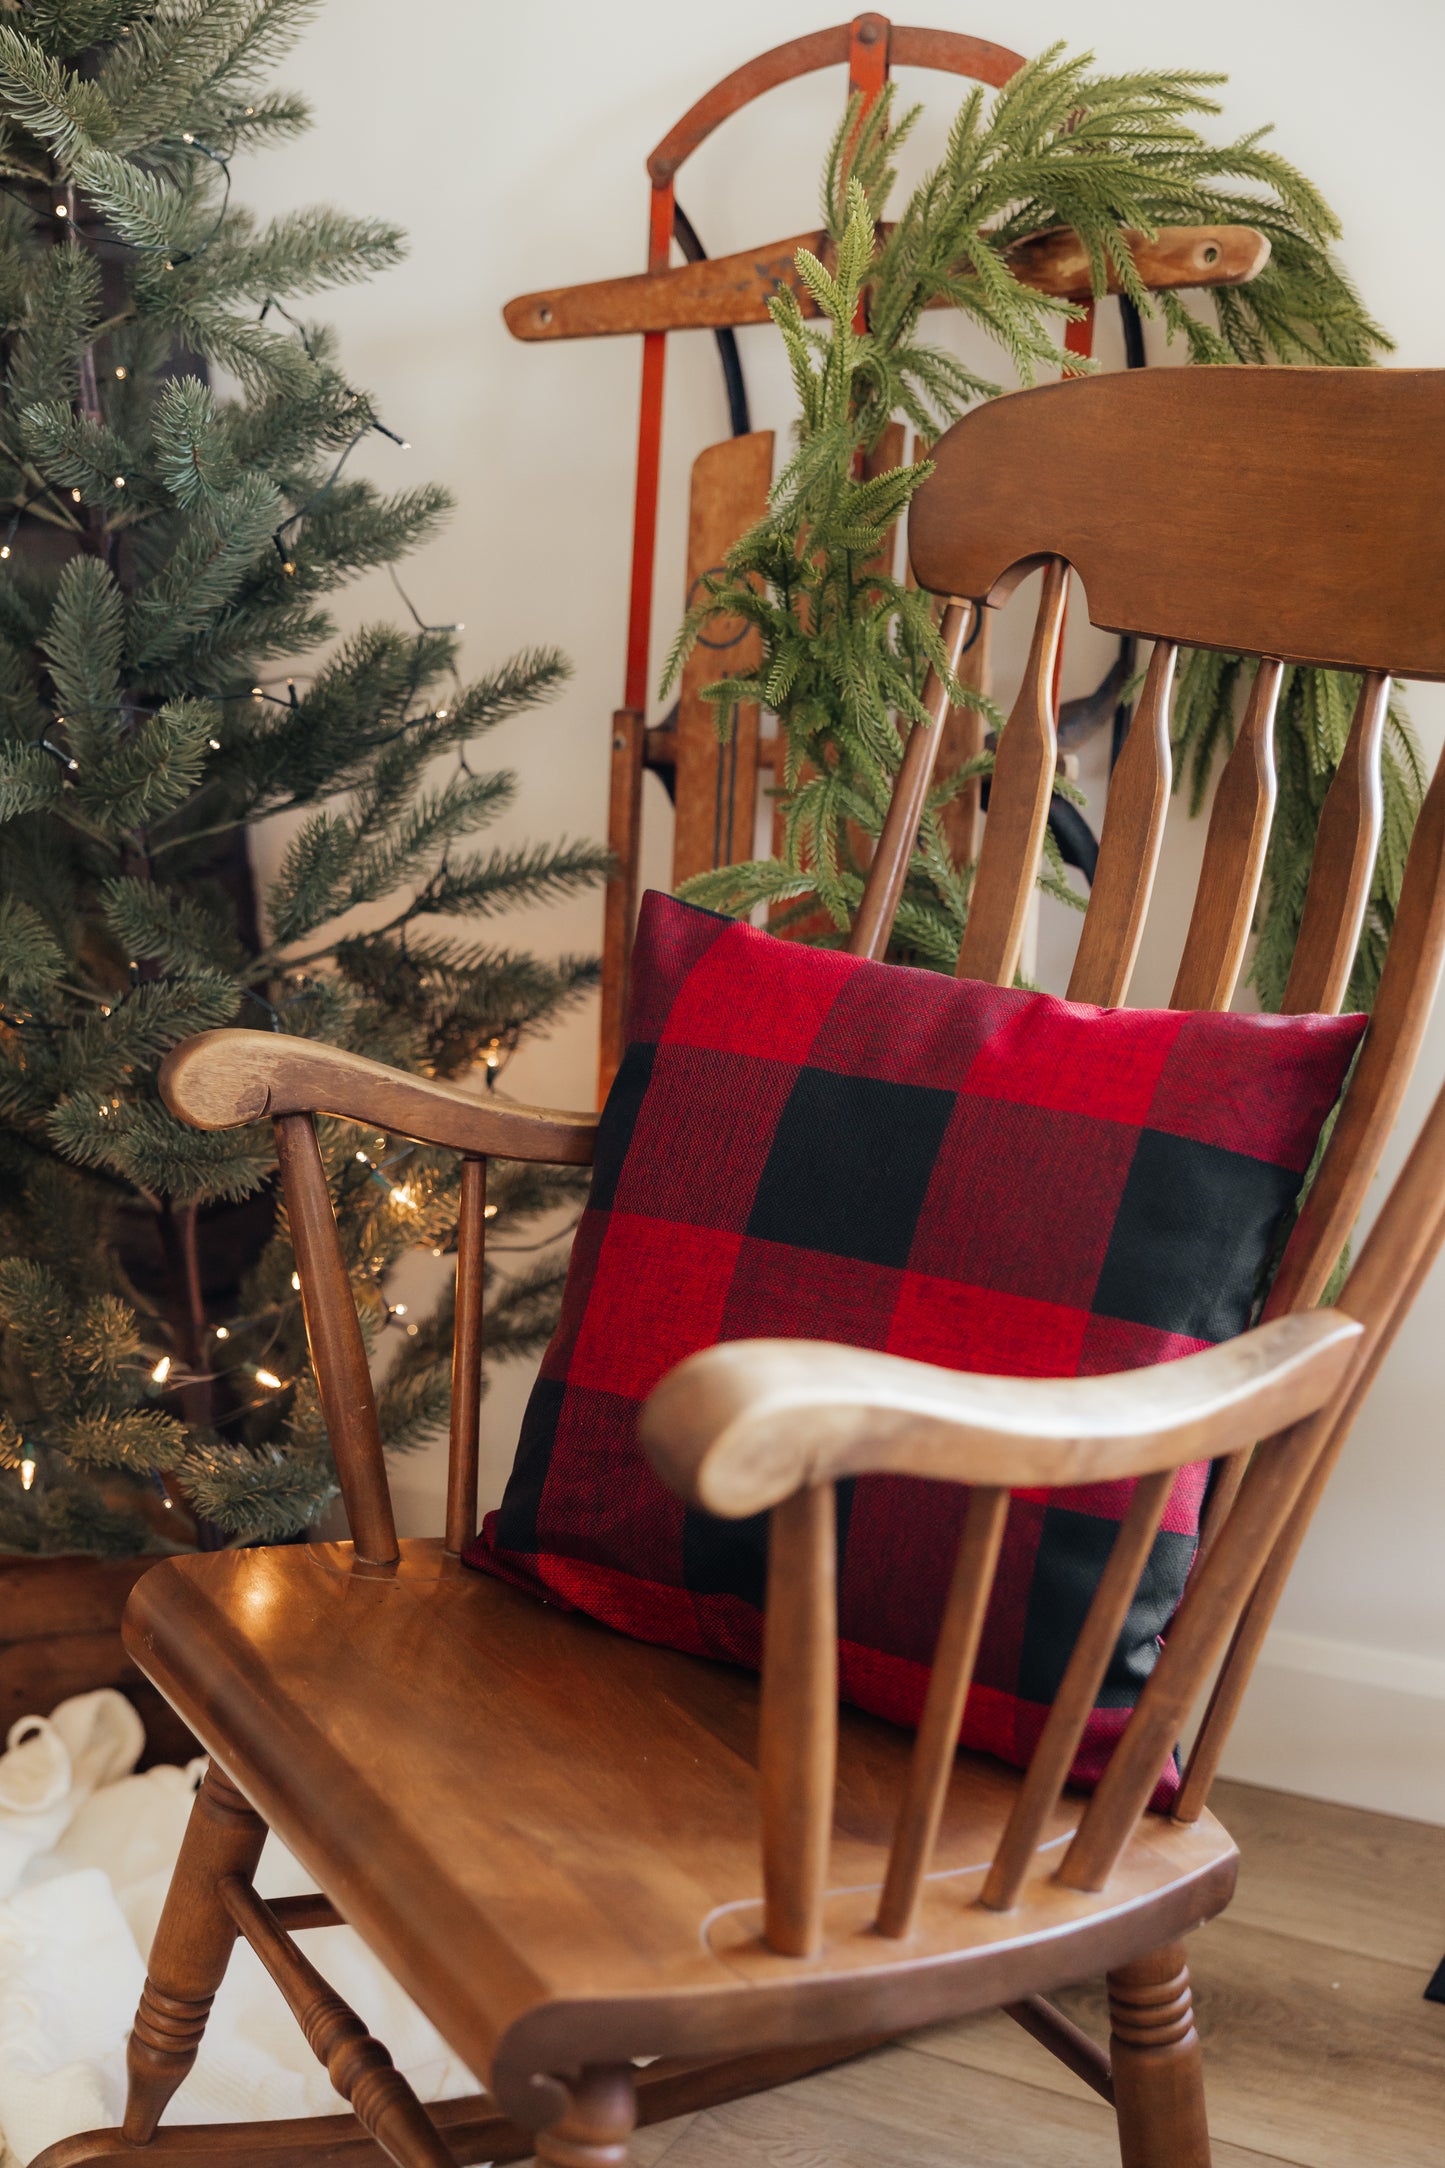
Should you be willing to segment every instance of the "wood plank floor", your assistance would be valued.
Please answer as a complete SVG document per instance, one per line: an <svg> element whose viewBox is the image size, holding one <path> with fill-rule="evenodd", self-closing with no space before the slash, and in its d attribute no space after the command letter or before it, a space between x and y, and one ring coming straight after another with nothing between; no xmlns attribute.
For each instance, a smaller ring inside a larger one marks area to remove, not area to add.
<svg viewBox="0 0 1445 2168"><path fill-rule="evenodd" d="M1235 1904L1191 1941L1191 1957L1205 2058L1216 2168L1441 2168L1445 2161L1445 2006L1423 2001L1423 1988L1445 1951L1445 1830L1223 1782L1211 1803L1239 1843L1244 1863ZM1076 2168L1119 2168L1111 2114L1101 2102L1004 2017L995 2015L945 2026L780 2091L640 2133L634 2141L634 2168ZM1101 1991L1084 1987L1058 1999L1100 2038L1105 2034Z"/></svg>

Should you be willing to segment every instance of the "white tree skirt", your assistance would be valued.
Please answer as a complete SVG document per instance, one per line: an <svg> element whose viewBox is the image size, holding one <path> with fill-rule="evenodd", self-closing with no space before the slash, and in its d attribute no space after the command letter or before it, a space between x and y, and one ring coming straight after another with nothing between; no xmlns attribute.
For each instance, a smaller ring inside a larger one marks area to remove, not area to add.
<svg viewBox="0 0 1445 2168"><path fill-rule="evenodd" d="M124 2046L143 1981L146 1959L202 1767L156 1767L132 1776L143 1743L138 1718L124 1698L107 1690L62 1704L49 1722L29 1718L12 1728L0 1766L0 2132L14 2168L64 2136L119 2122L124 2099ZM194 2069L173 2100L166 2122L211 2122L335 2113L345 2109L250 1947L238 1940ZM306 1953L380 2040L424 2101L474 2092L478 2085L348 1927L306 1931ZM267 1897L302 1893L313 1885L273 1836L263 1855L256 1886Z"/></svg>

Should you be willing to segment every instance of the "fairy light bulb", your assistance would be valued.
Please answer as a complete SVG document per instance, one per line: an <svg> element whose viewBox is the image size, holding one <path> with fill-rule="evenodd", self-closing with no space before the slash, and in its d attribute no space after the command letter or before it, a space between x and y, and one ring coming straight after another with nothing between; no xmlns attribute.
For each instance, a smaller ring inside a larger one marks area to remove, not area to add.
<svg viewBox="0 0 1445 2168"><path fill-rule="evenodd" d="M173 1361L169 1355L163 1355L156 1363L152 1369L150 1375L153 1382L158 1385L164 1385L169 1377Z"/></svg>
<svg viewBox="0 0 1445 2168"><path fill-rule="evenodd" d="M26 1492L30 1491L33 1485L36 1469L36 1461L33 1451L27 1447L23 1453L20 1466L20 1477L22 1489Z"/></svg>
<svg viewBox="0 0 1445 2168"><path fill-rule="evenodd" d="M128 376L128 369L123 365L118 365L114 371L115 379L122 381L126 380Z"/></svg>
<svg viewBox="0 0 1445 2168"><path fill-rule="evenodd" d="M393 1186L390 1193L392 1203L402 1209L413 1210L415 1203L415 1198L409 1186Z"/></svg>
<svg viewBox="0 0 1445 2168"><path fill-rule="evenodd" d="M5 560L9 559L12 553L10 543L0 545L0 560Z"/></svg>
<svg viewBox="0 0 1445 2168"><path fill-rule="evenodd" d="M301 1283L299 1272L293 1271L291 1275L291 1284L293 1291L299 1292L301 1288Z"/></svg>
<svg viewBox="0 0 1445 2168"><path fill-rule="evenodd" d="M114 478L114 487L118 489L124 489L126 486L126 476L117 474Z"/></svg>
<svg viewBox="0 0 1445 2168"><path fill-rule="evenodd" d="M497 1215L499 1208L497 1204L494 1203L484 1206L484 1219L491 1219Z"/></svg>
<svg viewBox="0 0 1445 2168"><path fill-rule="evenodd" d="M82 501L82 491L77 487L72 487L70 494L74 502L79 503Z"/></svg>
<svg viewBox="0 0 1445 2168"><path fill-rule="evenodd" d="M403 1303L398 1303L393 1308L392 1314L397 1317L404 1317L407 1311L407 1304Z"/></svg>
<svg viewBox="0 0 1445 2168"><path fill-rule="evenodd" d="M228 1340L230 1336L228 1327L223 1326L219 1326L215 1328L215 1338L220 1341Z"/></svg>
<svg viewBox="0 0 1445 2168"><path fill-rule="evenodd" d="M68 207L64 202L55 204L54 215L59 219L65 220L69 215Z"/></svg>
<svg viewBox="0 0 1445 2168"><path fill-rule="evenodd" d="M264 1387L273 1390L281 1389L282 1381L274 1372L264 1368L257 1368L255 1375L258 1383Z"/></svg>

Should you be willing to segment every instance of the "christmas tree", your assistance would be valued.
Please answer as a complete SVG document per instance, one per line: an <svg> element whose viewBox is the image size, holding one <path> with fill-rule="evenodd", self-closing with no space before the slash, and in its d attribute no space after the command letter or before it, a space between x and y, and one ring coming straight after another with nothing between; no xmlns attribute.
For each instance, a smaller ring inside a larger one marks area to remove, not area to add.
<svg viewBox="0 0 1445 2168"><path fill-rule="evenodd" d="M698 876L685 889L693 900L740 915L769 902L777 928L801 922L808 938L841 942L861 896L870 838L879 834L903 748L893 717L919 721L925 671L942 662L929 600L889 575L890 534L931 465L867 472L868 458L897 416L928 441L975 400L1002 390L918 336L924 309L945 299L997 342L1022 380L1092 367L1060 345L1065 320L1081 310L1026 286L1010 269L1010 248L1052 227L1071 227L1086 245L1097 295L1112 271L1127 302L1187 344L1190 361L1367 365L1389 346L1329 249L1339 224L1312 184L1256 135L1222 147L1206 141L1194 119L1218 111L1212 77L1172 70L1096 76L1091 57L1053 48L1019 71L991 101L980 87L961 103L941 164L916 187L891 229L879 224L895 178L893 161L919 110L896 116L890 84L865 117L854 99L825 160L821 202L832 267L801 250L797 266L821 320L807 320L787 287L768 304L786 346L799 403L796 451L775 483L768 515L736 544L683 623L666 670L666 691L702 630L715 618L740 618L758 628L757 668L706 688L722 726L739 703L775 711L783 740L784 853ZM1324 670L1288 670L1278 713L1279 808L1268 854L1253 981L1267 1006L1278 1004L1299 924L1320 807L1342 753L1358 682ZM954 968L974 869L954 864L942 822L949 797L993 764L987 753L937 784L926 807L896 923L895 946L918 962ZM1252 283L1209 293L1212 322L1173 293L1143 291L1125 235L1184 223L1254 225L1270 238L1270 262ZM1390 708L1383 772L1385 826L1350 998L1366 1008L1373 999L1425 777L1402 707ZM1193 652L1181 658L1174 731L1199 811L1217 753L1232 742L1241 659ZM1049 834L1041 885L1075 909L1084 905ZM1004 719L967 686L951 684L952 697Z"/></svg>
<svg viewBox="0 0 1445 2168"><path fill-rule="evenodd" d="M230 199L233 158L305 127L305 106L265 88L269 70L312 12L311 0L38 0L0 13L0 1351L0 1549L125 1551L171 1541L277 1537L303 1527L334 1492L266 1128L209 1136L179 1126L157 1096L156 1070L167 1049L203 1028L234 1024L323 1038L435 1076L494 1075L513 1046L593 984L591 961L549 963L480 941L464 922L596 881L605 855L590 846L487 848L472 840L510 804L512 778L474 770L468 754L486 730L556 691L566 667L555 653L525 653L473 683L457 677L458 626L372 625L337 644L325 598L360 571L394 563L435 531L449 500L432 485L384 492L346 470L347 455L370 433L402 442L344 370L329 334L294 313L308 294L383 271L402 251L397 231L324 208L294 212L262 228ZM415 1444L446 1417L451 1321L447 1305L418 1327L387 1300L388 1273L416 1245L442 1254L455 1239L458 1170L445 1156L326 1122L321 1127L343 1242L366 1331L399 1328L380 1398L387 1444ZM544 1245L526 1270L492 1284L488 1345L504 1356L544 1337L561 1270ZM551 1226L576 1177L500 1166L490 1188L496 1228ZM302 817L269 893L257 895L245 843L251 824L288 811ZM372 931L337 930L358 905L371 905Z"/></svg>

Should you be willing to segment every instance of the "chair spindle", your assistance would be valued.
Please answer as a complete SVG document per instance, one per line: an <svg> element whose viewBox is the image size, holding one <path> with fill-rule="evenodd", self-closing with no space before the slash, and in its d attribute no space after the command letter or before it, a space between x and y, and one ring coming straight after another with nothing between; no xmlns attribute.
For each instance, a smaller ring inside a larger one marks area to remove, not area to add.
<svg viewBox="0 0 1445 2168"><path fill-rule="evenodd" d="M1353 1076L1320 1165L1290 1237L1265 1308L1266 1318L1316 1305L1362 1207L1400 1108L1428 1021L1445 954L1445 764L1439 763L1415 825L1378 994Z"/></svg>
<svg viewBox="0 0 1445 2168"><path fill-rule="evenodd" d="M1206 1799L1229 1726L1238 1707L1278 1599L1320 1495L1395 1334L1445 1243L1445 1092L1442 1088L1341 1292L1338 1306L1365 1326L1347 1394L1339 1395L1313 1422L1320 1442L1289 1518L1254 1581L1195 1746L1175 1810L1176 1819L1196 1819ZM1234 1534L1233 1517L1218 1544L1222 1552Z"/></svg>
<svg viewBox="0 0 1445 2168"><path fill-rule="evenodd" d="M887 947L951 707L946 690L936 671L929 670L922 698L931 723L912 726L880 837L866 877L863 895L851 930L848 953L873 960L882 959ZM956 670L977 606L954 598L947 605L938 631L951 669Z"/></svg>
<svg viewBox="0 0 1445 2168"><path fill-rule="evenodd" d="M759 1749L765 1900L764 1941L780 1955L809 1957L819 1949L834 1807L837 1749L836 1492L829 1483L797 1492L774 1508L770 1520Z"/></svg>
<svg viewBox="0 0 1445 2168"><path fill-rule="evenodd" d="M1218 782L1192 916L1170 1006L1182 1010L1224 1010L1229 1007L1242 963L1260 887L1277 790L1274 750L1274 722L1283 669L1280 661L1265 656L1259 663L1236 742Z"/></svg>
<svg viewBox="0 0 1445 2168"><path fill-rule="evenodd" d="M1174 642L1158 641L1151 655L1137 708L1110 782L1096 870L1067 995L1070 1000L1110 1007L1124 1002L1141 940L1160 855L1172 778L1170 702L1178 649Z"/></svg>
<svg viewBox="0 0 1445 2168"><path fill-rule="evenodd" d="M1345 996L1365 914L1383 817L1381 751L1391 680L1377 672L1364 675L1343 756L1321 812L1303 914L1282 1006L1284 1013L1338 1013ZM1293 1230L1264 1314L1269 1317L1319 1301L1345 1236L1337 1215L1309 1214L1309 1231L1301 1240ZM1201 1534L1201 1552L1210 1547L1233 1507L1249 1456L1247 1452L1229 1457L1217 1469ZM1377 1008L1378 1028L1388 1033L1395 1012ZM1359 1101L1352 1087L1345 1104L1370 1106L1372 1094L1367 1090ZM1384 1132L1377 1130L1378 1142L1369 1163L1372 1172Z"/></svg>
<svg viewBox="0 0 1445 2168"><path fill-rule="evenodd" d="M274 1126L290 1234L300 1280L308 1345L357 1560L370 1565L394 1565L399 1554L367 1355L343 1260L313 1119L308 1113L276 1117Z"/></svg>
<svg viewBox="0 0 1445 2168"><path fill-rule="evenodd" d="M989 1909L1007 1911L1015 1904L1048 1817L1060 1798L1151 1549L1176 1474L1171 1468L1138 1480L1006 1826L980 1898Z"/></svg>
<svg viewBox="0 0 1445 2168"><path fill-rule="evenodd" d="M1383 819L1381 752L1391 681L1384 673L1372 672L1363 677L1346 746L1321 810L1303 914L1282 1006L1284 1013L1338 1013L1345 996L1365 914Z"/></svg>
<svg viewBox="0 0 1445 2168"><path fill-rule="evenodd" d="M480 1425L487 1160L468 1154L462 1159L452 1372L445 1547L447 1554L457 1556L476 1534Z"/></svg>
<svg viewBox="0 0 1445 2168"><path fill-rule="evenodd" d="M1313 1417L1291 1427L1255 1455L1244 1478L1225 1541L1218 1542L1196 1566L1153 1673L1123 1731L1059 1869L1057 1879L1066 1886L1091 1892L1102 1889L1148 1803L1209 1668L1222 1655L1234 1624L1298 1498L1328 1427L1328 1418Z"/></svg>
<svg viewBox="0 0 1445 2168"><path fill-rule="evenodd" d="M1018 966L1026 920L1037 872L1057 763L1056 667L1068 593L1069 569L1063 558L1051 557L1046 562L1038 611L1022 685L998 744L983 839L955 975L1001 985L1011 985Z"/></svg>
<svg viewBox="0 0 1445 2168"><path fill-rule="evenodd" d="M879 1935L904 1939L912 1930L939 1827L987 1607L992 1590L1009 1504L1009 1491L997 1486L978 1486L972 1491L942 1622L875 1925Z"/></svg>

